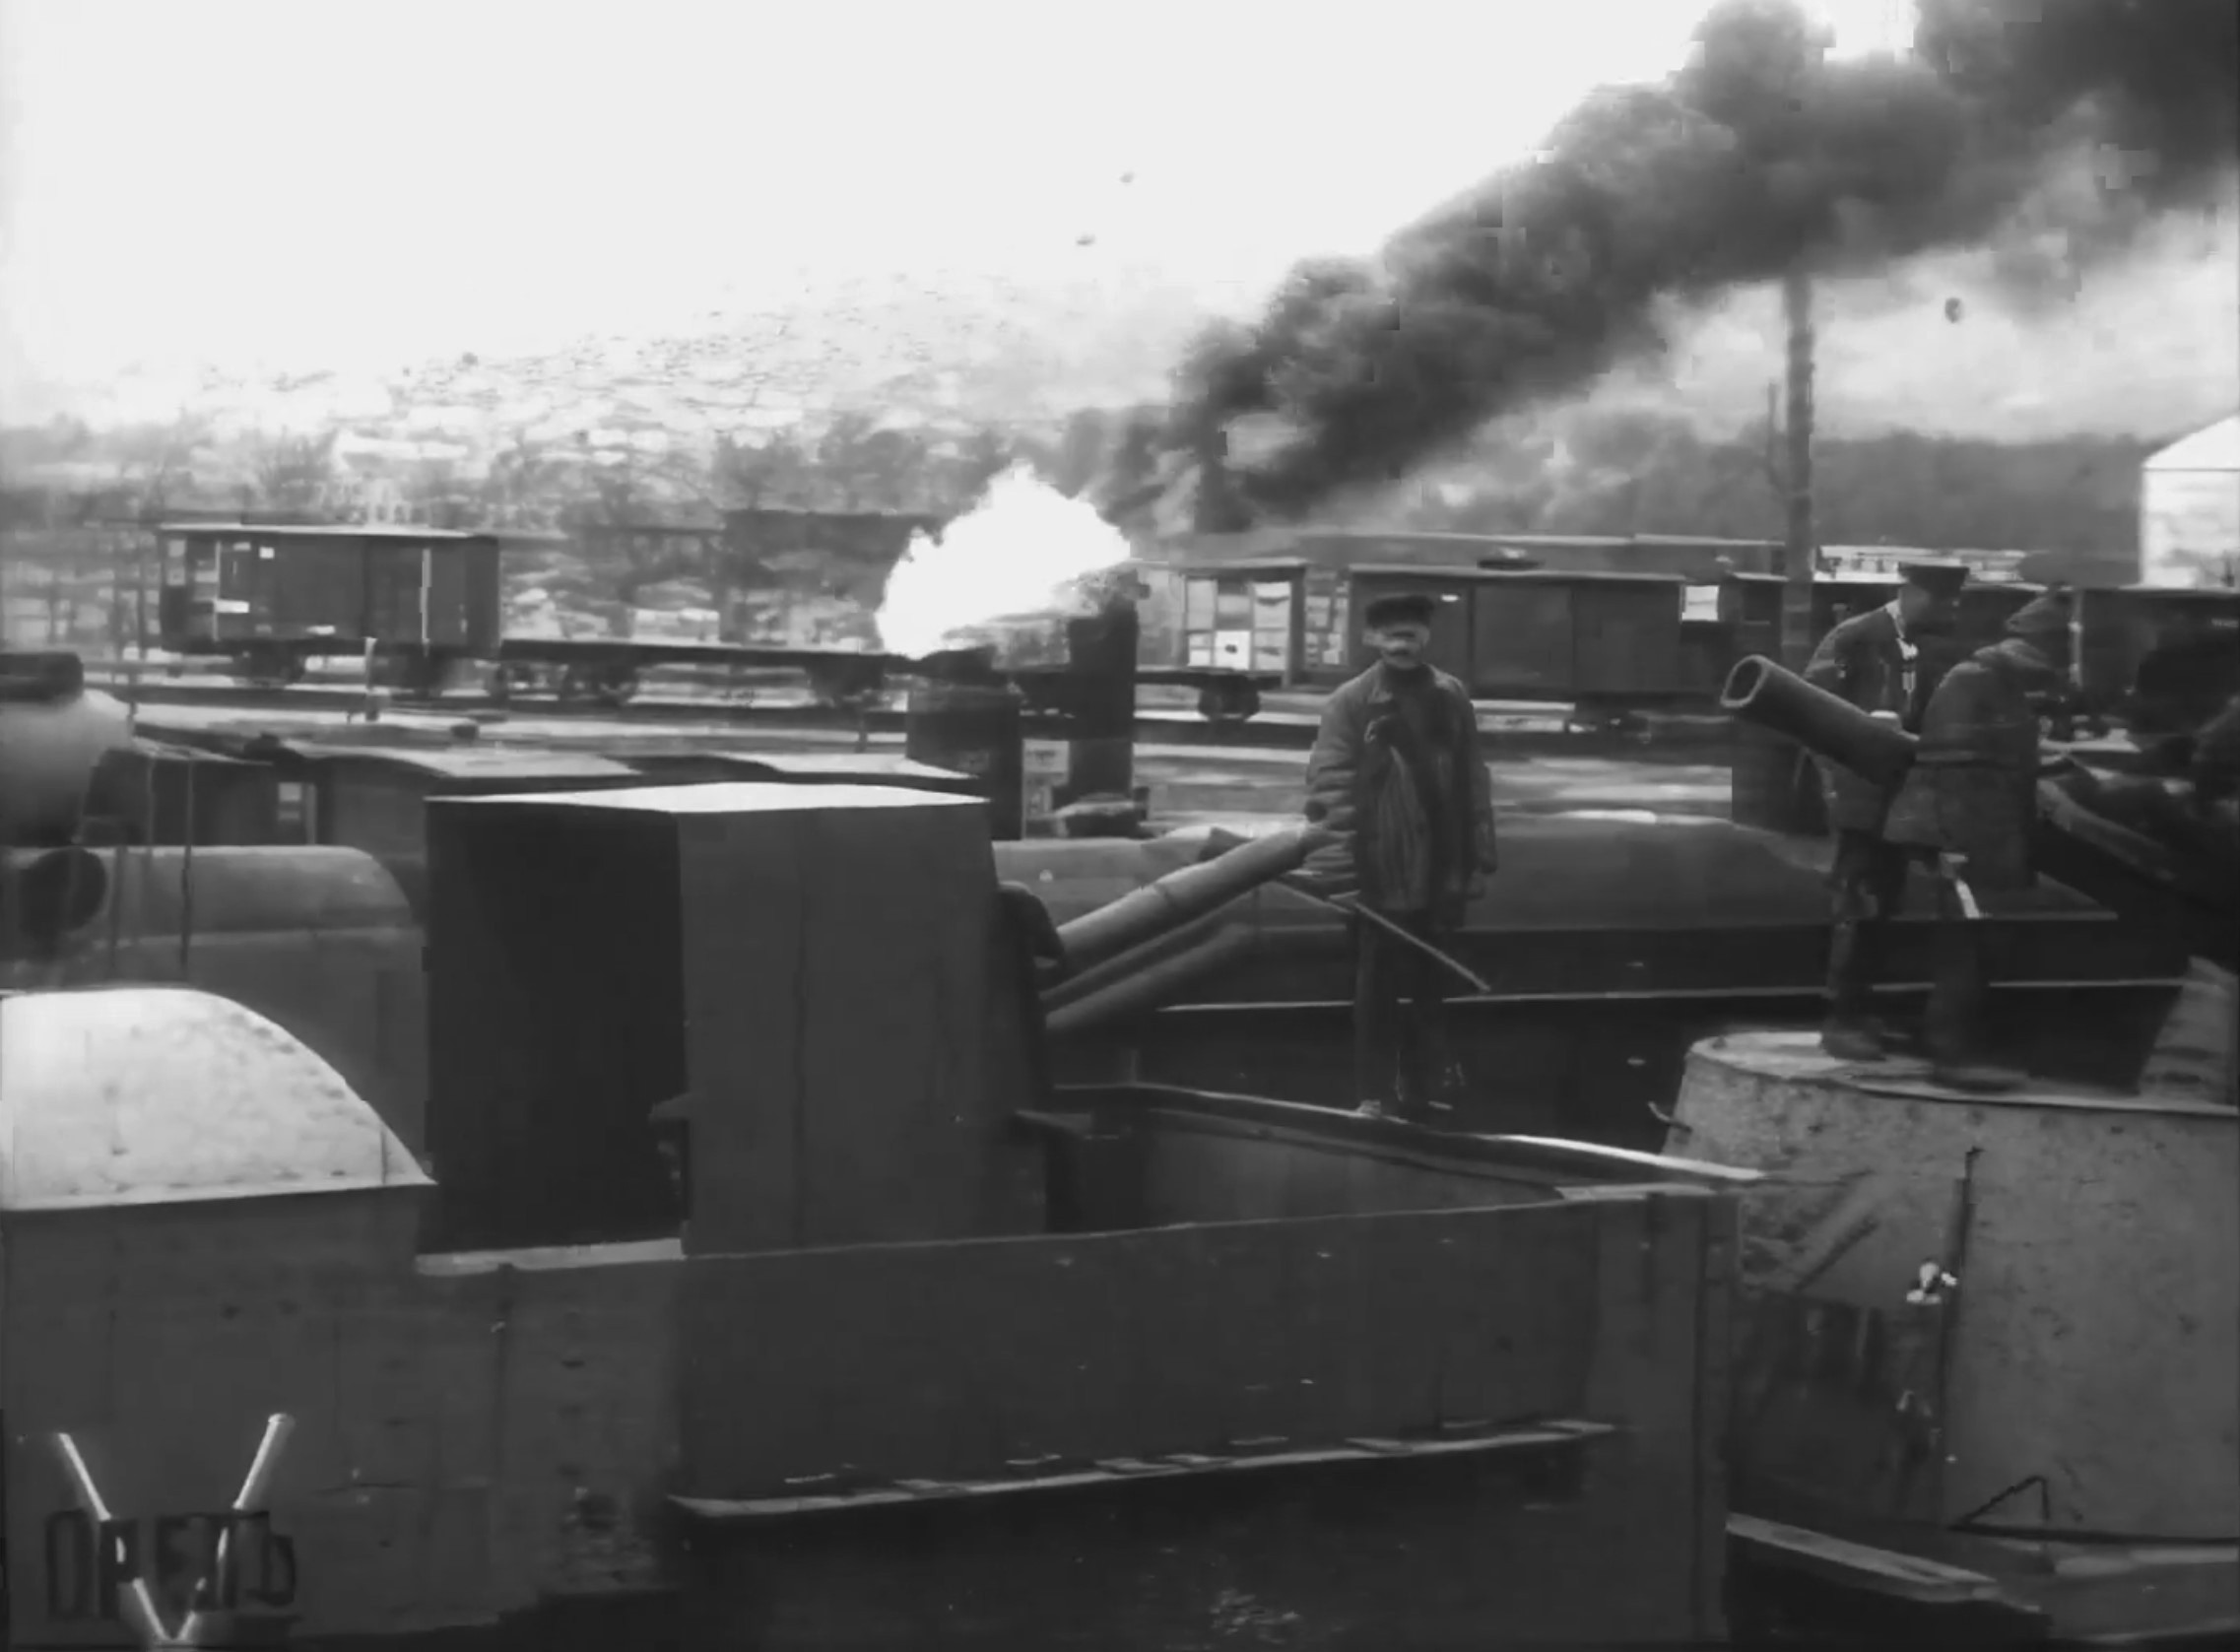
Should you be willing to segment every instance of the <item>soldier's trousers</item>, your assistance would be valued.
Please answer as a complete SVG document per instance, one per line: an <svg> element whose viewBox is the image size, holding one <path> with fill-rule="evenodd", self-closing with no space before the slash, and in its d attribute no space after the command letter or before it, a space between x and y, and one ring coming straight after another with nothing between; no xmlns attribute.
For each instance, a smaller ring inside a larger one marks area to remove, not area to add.
<svg viewBox="0 0 2240 1652"><path fill-rule="evenodd" d="M1991 937L1980 920L1967 917L1956 889L1944 878L1936 880L1938 921L1933 947L1931 989L1923 1028L1926 1052L1940 1067L1964 1066L1983 1060L1987 1055L1989 992L1992 965Z"/></svg>
<svg viewBox="0 0 2240 1652"><path fill-rule="evenodd" d="M1967 917L1956 887L1935 872L1936 857L1927 851L1888 843L1873 833L1845 831L1839 838L1834 869L1835 906L1827 985L1830 1023L1858 1026L1870 1022L1873 996L1886 965L1888 923L1902 912L1909 867L1920 862L1930 871L1938 921L1932 947L1931 991L1923 1027L1924 1041L1933 1060L1951 1066L1981 1059L1985 1048L1991 967L1990 937L1979 920Z"/></svg>
<svg viewBox="0 0 2240 1652"><path fill-rule="evenodd" d="M1888 920L1900 914L1913 854L1873 832L1845 829L1839 832L1830 882L1835 892L1826 989L1830 1023L1857 1026L1871 1019L1873 992L1884 965Z"/></svg>
<svg viewBox="0 0 2240 1652"><path fill-rule="evenodd" d="M1395 1084L1405 1084L1408 1099L1420 1105L1443 1076L1450 1061L1446 1004L1451 991L1448 974L1432 958L1357 916L1351 921L1356 958L1354 1021L1355 1101L1401 1099ZM1445 933L1428 912L1381 914L1434 945L1442 945Z"/></svg>

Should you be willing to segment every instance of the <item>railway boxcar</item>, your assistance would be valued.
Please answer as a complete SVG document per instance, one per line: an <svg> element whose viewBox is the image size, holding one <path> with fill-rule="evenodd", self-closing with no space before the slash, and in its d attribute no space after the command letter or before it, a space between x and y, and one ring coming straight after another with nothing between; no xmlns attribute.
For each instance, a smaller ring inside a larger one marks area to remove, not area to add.
<svg viewBox="0 0 2240 1652"><path fill-rule="evenodd" d="M1493 698L1552 699L1582 706L1636 706L1669 700L1682 694L1680 635L1686 581L1679 574L1551 569L1479 571L1473 592L1471 684L1476 694Z"/></svg>
<svg viewBox="0 0 2240 1652"><path fill-rule="evenodd" d="M1729 575L1721 585L1719 611L1729 636L1728 664L1753 653L1779 659L1783 575L1746 572ZM1961 655L1997 640L2008 618L2044 588L2036 584L1989 580L1967 584L1961 594L1952 649ZM1848 572L1817 577L1814 583L1812 630L1815 641L1845 620L1889 602L1898 592L1901 581L1877 574Z"/></svg>
<svg viewBox="0 0 2240 1652"><path fill-rule="evenodd" d="M1433 664L1465 681L1475 697L1627 706L1671 701L1689 693L1680 642L1686 581L1678 574L1610 572L1600 570L1380 566L1353 569L1351 611L1357 615L1380 596L1416 591L1439 598L1428 655ZM1351 639L1353 670L1364 669L1374 652L1358 632Z"/></svg>
<svg viewBox="0 0 2240 1652"><path fill-rule="evenodd" d="M226 656L252 677L292 682L311 656L368 652L409 662L408 675L435 675L450 660L497 655L502 613L497 541L494 535L376 524L265 525L173 523L157 528L165 578L159 609L162 646L176 653Z"/></svg>
<svg viewBox="0 0 2240 1652"><path fill-rule="evenodd" d="M1364 566L1351 569L1349 613L1354 622L1349 643L1351 673L1365 670L1375 657L1359 620L1376 600L1395 595L1427 595L1437 603L1426 657L1432 665L1472 685L1474 694L1482 693L1474 683L1471 595L1480 573L1475 568L1451 566Z"/></svg>
<svg viewBox="0 0 2240 1652"><path fill-rule="evenodd" d="M2082 591L2077 607L2077 683L2083 708L2099 716L2131 710L2135 696L2169 703L2162 717L2175 726L2199 721L2240 689L2240 590L2133 586Z"/></svg>

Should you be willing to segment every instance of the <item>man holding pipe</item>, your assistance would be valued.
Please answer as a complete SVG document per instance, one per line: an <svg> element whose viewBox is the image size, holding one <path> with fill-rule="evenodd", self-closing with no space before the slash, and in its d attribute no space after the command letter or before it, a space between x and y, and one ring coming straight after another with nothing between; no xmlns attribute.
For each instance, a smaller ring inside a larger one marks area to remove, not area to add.
<svg viewBox="0 0 2240 1652"><path fill-rule="evenodd" d="M2018 1087L2022 1076L1986 1060L1985 1027L1989 975L1979 897L2025 890L2032 884L2031 839L2037 813L2037 782L2043 770L2039 714L2061 694L2071 657L2072 601L2058 588L2035 598L2009 620L2003 640L1977 651L1943 677L1925 712L1914 763L1896 793L1885 827L1892 846L1935 865L1939 925L1925 1041L1936 1079L1955 1089L1998 1091Z"/></svg>
<svg viewBox="0 0 2240 1652"><path fill-rule="evenodd" d="M1482 894L1497 864L1489 780L1477 716L1466 686L1426 661L1436 601L1428 595L1398 594L1369 603L1363 620L1378 662L1330 696L1308 766L1306 820L1322 828L1305 870L1325 894L1344 895L1431 947L1462 929L1469 902ZM1465 1084L1446 1037L1448 972L1434 957L1371 922L1355 919L1355 1100L1364 1116L1384 1116L1392 1106L1416 1121L1453 1106Z"/></svg>
<svg viewBox="0 0 2240 1652"><path fill-rule="evenodd" d="M1822 1043L1828 1053L1844 1060L1874 1060L1883 1055L1888 1032L1870 1009L1889 921L1902 908L1910 856L1885 839L1884 825L1893 798L1890 791L1826 760L1818 760L1836 845L1830 880L1834 902ZM1841 622L1822 639L1803 674L1806 681L1879 718L1895 721L1909 733L1918 733L1945 661L1940 648L1956 628L1958 596L1968 569L1957 562L1923 560L1902 566L1903 587L1890 603Z"/></svg>

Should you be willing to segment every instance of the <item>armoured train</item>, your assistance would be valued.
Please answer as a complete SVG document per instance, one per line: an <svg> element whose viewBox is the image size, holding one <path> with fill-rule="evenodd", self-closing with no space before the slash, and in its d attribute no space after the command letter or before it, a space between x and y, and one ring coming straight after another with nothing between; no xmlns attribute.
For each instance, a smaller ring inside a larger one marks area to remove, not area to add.
<svg viewBox="0 0 2240 1652"><path fill-rule="evenodd" d="M110 695L86 688L82 663L74 653L0 653L0 845L46 846L71 843L84 811L89 782L103 754L129 747L132 732L127 708Z"/></svg>
<svg viewBox="0 0 2240 1652"><path fill-rule="evenodd" d="M781 953L823 972L824 995L871 990L884 1027L908 984L823 951L826 929L804 929L797 949L741 949L737 937L693 928L710 901L755 898L791 912L789 886L756 855L729 854L698 825L726 810L720 786L699 802L635 790L632 765L594 759L546 767L494 751L485 762L400 761L387 789L364 784L369 756L267 749L239 753L238 785L252 789L294 784L317 795L310 811L316 849L268 836L263 847L125 855L109 910L81 915L78 945L59 959L65 984L155 978L217 986L317 1047L378 1114L402 1149L434 1161L433 1230L449 1248L611 1243L634 1258L676 1225L675 1188L686 1188L687 1249L730 1250L725 1238L759 1222L753 1244L835 1244L805 1256L838 1257L854 1242L920 1235L860 1227L834 1238L815 1223L908 1209L928 1185L953 1186L912 1158L909 1119L831 1114L833 1134L796 1139L793 1180L775 1191L752 1180L771 1168L771 1155L735 1156L707 1119L706 1102L745 1073L736 1048L691 1029L726 1024L741 1003L786 1002L758 1032L775 1037L794 1024ZM1031 960L1036 939L1021 933L1012 966L1038 975L1040 1011L982 1046L1002 1050L1013 1125L1048 1154L1044 1182L1010 1161L965 1178L980 1223L1028 1183L1040 1187L1039 1221L1103 1233L1172 1222L1299 1216L1306 1197L1363 1210L1361 1188L1408 1187L1406 1198L1450 1198L1451 1153L1404 1133L1346 1144L1343 1194L1291 1166L1332 1162L1328 1133L1355 1128L1315 1121L1286 1103L1344 1099L1327 1088L1341 1070L1347 996L1344 934L1335 920L1271 884L1239 902L1240 884L1218 858L1200 872L1192 843L1161 839L1141 843L996 844L997 871L1040 896L1071 955L1072 979L1050 981ZM1462 961L1490 977L1495 990L1462 1007L1459 1027L1475 1069L1489 1077L1471 1128L1590 1139L1659 1179L1680 1174L1660 1155L1670 1131L1692 1131L1729 1162L1757 1150L1734 1138L1738 1120L1753 1117L1724 1077L1706 1092L1702 1076L1771 1059L1796 1067L1777 1034L1726 1039L1738 1025L1807 1024L1814 1014L1823 908L1813 848L1724 823L1587 816L1511 822L1498 885L1462 946ZM1913 1331L1907 1316L1883 1312L1880 1278L1848 1263L1836 1299L1808 1294L1813 1244L1841 1253L1851 1241L1838 1218L1889 1229L1860 1256L1911 1265L1924 1222L1907 1188L1869 1183L1861 1210L1816 1213L1795 1231L1753 1237L1754 1279L1819 1325L1833 1312L1875 1364L1831 1384L1809 1371L1811 1328L1786 1331L1762 1313L1738 1374L1753 1385L1737 1421L1748 1424L1741 1466L1760 1478L1754 1495L1782 1479L1859 1503L1860 1485L1828 1486L1827 1468L1784 1447L1813 1437L1812 1406L1850 1405L1865 1420L1838 1419L1865 1456L1887 1456L1899 1404L1886 1346ZM2130 1088L2153 1062L2159 1032L2184 991L2182 948L2053 890L2030 909L1999 920L2018 965L2005 977L1994 1016L2037 1046L2042 1062L2071 1087ZM624 1450L566 1488L575 1501L541 1525L513 1523L526 1549L508 1553L509 1586L534 1573L541 1589L641 1587L648 1562L642 1528L613 1517L618 1494L644 1490L638 1457L663 1448L658 1426L632 1427ZM1939 1605L2015 1616L2013 1602L1988 1572L1828 1539L1826 1529L1864 1531L1805 1502L1758 1502L1779 1515L1735 1523L1731 1562L1840 1574L1939 1595ZM851 1400L853 1421L816 1442L835 1462L790 1462L780 1494L726 1468L699 1480L700 1502L686 1514L718 1549L741 1523L789 1521L816 1506L851 1521L857 1497L926 1497L928 1481L867 1489L851 1475L879 1431L859 1421L880 1409L877 1384ZM589 1297L544 1302L530 1294L488 1303L463 1285L462 1319L508 1324L516 1302L560 1341L549 1352L558 1371L606 1373L615 1348L653 1345L727 1371L720 1349L695 1343L705 1319L667 1317L666 1277L645 1274L646 1289L623 1292L653 1314L641 1323L616 1302L584 1317ZM815 904L835 939L858 924L883 923L930 883L910 865L866 887L871 863L846 868L836 859ZM2212 1169L2230 1160L2229 1116L2162 1099L2116 1114L2108 1138L2200 1137L2184 1151ZM1971 1438L1985 1438L1986 1419L2019 1411L1999 1387L2012 1376L1978 1354L1968 1377ZM364 1610L375 1594L354 1550L326 1547L327 1563L354 1573L347 1594L320 1601L320 1611ZM830 1054L860 1035L865 1004L851 999L810 1026ZM1926 938L1907 926L1894 960L1900 1001L1918 993ZM67 797L65 752L108 752L98 716L84 728L82 745L51 744L49 794ZM837 793L823 822L870 839L883 829L859 802ZM2120 1362L2088 1369L2075 1362L2040 1379L2045 1394L2073 1397ZM800 1389L773 1397L781 1409L840 1380L815 1353L803 1355ZM1976 1464L1928 1495L1936 1508L1964 1515L1967 1488L1990 1470ZM896 773L876 778L937 792L963 777L993 791L998 764L977 775ZM530 1384L507 1404L580 1406L582 1375L565 1374L560 1395ZM701 1398L685 1408L692 1440L704 1443L724 1431L721 1407ZM1019 736L1017 713L960 735L956 750ZM2013 1183L1986 1184L2008 1227L2030 1209ZM431 1488L428 1518L477 1521L442 1483ZM2042 1294L2060 1285L2065 1322L2081 1325L2075 1283L2048 1282L2040 1272L2027 1288ZM832 1285L773 1276L771 1288L823 1305ZM2067 1091L2040 1111L2057 1123L2100 1116ZM675 1174L664 1172L659 1135L681 1118L687 1132ZM2127 1441L2136 1462L2161 1461L2171 1441L2151 1430ZM2103 1474L2095 1458L2093 1496L2128 1495L2146 1481ZM738 825L769 855L793 841L764 820ZM1037 1394L1075 1393L1073 1366L1054 1365L1031 1385ZM626 1398L648 1418L670 1415L662 1390L637 1385ZM1940 1119L1935 1100L1910 1095L1893 1104L1925 1129ZM417 1276L481 1280L468 1263L420 1262ZM908 1443L895 1474L948 1472ZM204 753L184 761L206 798L220 794ZM525 1279L570 1253L541 1249L497 1254L546 1257L520 1266ZM1835 1083L1816 1071L1792 1077L1786 1098ZM1991 1461L2002 1467L2038 1443L2002 1438ZM888 1093L881 1083L834 1087L831 1101ZM2218 1416L2199 1383L2185 1395L2189 1416ZM974 1336L1002 1341L1008 1320L973 1317ZM826 1117L795 1105L771 1110L765 1123ZM564 877L577 898L557 908L549 897L551 878ZM2070 1144L2061 1164L2095 1162L2096 1146ZM1568 1195L1594 1207L1620 1189L1577 1187ZM2230 1281L2203 1271L2193 1287L2214 1298ZM2225 1587L2231 1568L2222 1562L2188 1574ZM507 1484L507 1507L529 1507L539 1493ZM250 915L249 883L280 892ZM1063 1314L1082 1297L1065 1293L1036 1307ZM506 983L515 973L536 979L536 991L515 993ZM768 1609L735 1596L724 1610L743 1614ZM907 1313L897 1297L880 1296L879 1314ZM723 1015L685 1014L694 1003L731 1006ZM2212 1347L2207 1364L2228 1373L2229 1355ZM1281 870L1282 845L1253 857ZM1212 1092L1283 1095L1276 1104ZM600 1289L569 1273L564 1290ZM804 1267L849 1270L855 1262L826 1260ZM878 1188L848 1180L879 1168ZM718 764L701 772L665 778L717 779ZM39 1347L74 1347L60 1330ZM517 795L481 803L466 800L491 791ZM1017 1104L1020 1096L1053 1097L1042 1107ZM232 896L221 892L230 870L239 875ZM316 964L321 992L304 994ZM1688 1404L1714 1414L1700 1390ZM2142 1531L2168 1529L2160 1512ZM1887 1142L1860 1146L1887 1157ZM2199 1487L2201 1507L2221 1507ZM420 1050L416 1068L398 1040ZM198 810L181 816L191 836ZM1070 1251L1054 1267L1081 1265Z"/></svg>

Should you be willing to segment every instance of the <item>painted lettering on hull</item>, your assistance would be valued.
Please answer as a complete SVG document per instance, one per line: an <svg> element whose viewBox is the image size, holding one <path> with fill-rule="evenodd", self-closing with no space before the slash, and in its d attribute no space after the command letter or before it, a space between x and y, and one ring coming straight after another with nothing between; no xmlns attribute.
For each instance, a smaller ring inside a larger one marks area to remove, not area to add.
<svg viewBox="0 0 2240 1652"><path fill-rule="evenodd" d="M158 1604L174 1616L195 1613L280 1612L296 1598L297 1576L293 1541L273 1529L269 1513L227 1511L96 1520L79 1509L62 1509L45 1521L43 1581L47 1617L58 1623L128 1622L123 1602L135 1582L144 1583Z"/></svg>

